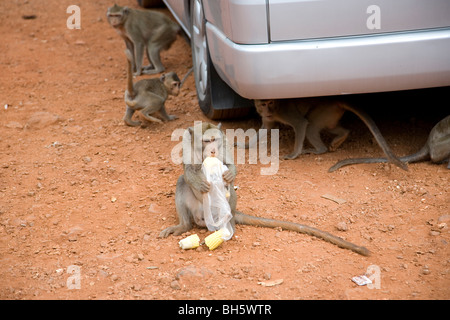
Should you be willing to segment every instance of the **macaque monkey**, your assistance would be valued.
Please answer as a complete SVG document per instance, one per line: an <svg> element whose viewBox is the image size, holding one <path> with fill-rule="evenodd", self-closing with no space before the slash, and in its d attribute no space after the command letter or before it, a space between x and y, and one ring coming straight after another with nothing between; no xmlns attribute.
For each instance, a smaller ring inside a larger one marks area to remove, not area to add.
<svg viewBox="0 0 450 320"><path fill-rule="evenodd" d="M178 24L162 13L155 11L134 9L126 7L115 5L107 9L107 19L110 24L124 40L127 48L132 54L132 64L134 73L137 77L142 74L154 74L162 72L165 70L160 57L160 51L169 49L172 44L176 39L177 35L181 30ZM142 67L144 50L146 49L147 57L151 65Z"/></svg>
<svg viewBox="0 0 450 320"><path fill-rule="evenodd" d="M417 152L413 154L399 158L402 162L410 163L423 161L431 159L432 163L440 163L445 161L449 161L447 168L450 168L450 115L449 115L436 124L432 129L424 146ZM341 160L330 168L328 172L332 172L346 165L362 163L380 163L387 162L387 159L383 158L357 158L353 159L349 159Z"/></svg>
<svg viewBox="0 0 450 320"><path fill-rule="evenodd" d="M226 137L218 126L203 122L188 129L183 137L183 162L184 174L179 177L176 185L175 200L179 223L163 230L159 236L165 238L171 234L180 235L192 229L194 223L201 227L206 227L203 208L203 193L210 191L210 185L202 171L202 162L204 158L213 154L228 167L228 171L224 171L223 178L226 184L230 185L230 196L228 200L230 205L233 217L231 223L234 232L236 223L246 225L274 228L280 228L306 234L317 237L343 248L351 250L365 256L370 254L369 250L364 247L358 246L331 234L312 227L300 224L251 216L240 212L236 210L237 197L233 185L236 174L236 168L231 157L233 150L230 150ZM190 154L185 158L185 152Z"/></svg>
<svg viewBox="0 0 450 320"><path fill-rule="evenodd" d="M124 98L126 105L126 111L123 119L126 124L130 126L139 126L142 122L132 120L132 117L136 110L139 110L143 117L147 120L153 122L161 123L161 120L153 116L154 113L158 112L164 120L168 121L176 119L178 118L176 116L167 114L164 104L169 94L176 96L179 94L180 88L180 81L176 73L172 72L164 74L159 78L147 79L142 79L133 84L132 66L131 59L131 54L128 48L125 52L128 60L127 81L127 89Z"/></svg>
<svg viewBox="0 0 450 320"><path fill-rule="evenodd" d="M294 159L303 153L308 153L321 154L326 152L335 150L348 138L349 131L338 124L340 120L346 110L353 112L365 123L390 161L402 169L407 170L407 166L396 157L390 149L378 128L372 119L363 111L350 106L345 103L325 98L318 99L312 98L306 98L302 99L270 100L255 100L255 106L258 113L262 118L262 129L272 129L276 121L293 127L295 134L294 151L283 158L286 159ZM330 133L336 136L332 141L328 149L320 137L321 130L326 130ZM256 144L258 137L254 135L244 147L252 147ZM305 137L315 149L309 149L303 150Z"/></svg>

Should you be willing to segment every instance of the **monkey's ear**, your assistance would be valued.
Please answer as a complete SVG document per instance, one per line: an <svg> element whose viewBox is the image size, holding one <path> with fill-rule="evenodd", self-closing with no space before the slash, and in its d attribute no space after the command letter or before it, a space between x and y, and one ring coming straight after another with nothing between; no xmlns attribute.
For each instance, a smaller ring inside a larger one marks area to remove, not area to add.
<svg viewBox="0 0 450 320"><path fill-rule="evenodd" d="M160 81L163 82L165 81L165 76L167 75L163 74L160 76Z"/></svg>
<svg viewBox="0 0 450 320"><path fill-rule="evenodd" d="M126 13L128 13L130 9L128 8L130 7L124 6L123 8L123 12Z"/></svg>

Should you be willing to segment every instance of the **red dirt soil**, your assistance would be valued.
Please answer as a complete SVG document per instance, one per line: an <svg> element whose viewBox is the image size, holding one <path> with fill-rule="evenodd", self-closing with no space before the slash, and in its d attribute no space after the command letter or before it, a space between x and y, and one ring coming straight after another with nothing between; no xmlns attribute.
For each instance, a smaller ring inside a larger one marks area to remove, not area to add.
<svg viewBox="0 0 450 320"><path fill-rule="evenodd" d="M158 239L159 231L177 222L174 200L175 183L183 168L171 161L171 151L179 142L170 140L174 129L191 127L196 120L207 121L198 107L193 76L189 77L180 95L169 99L166 104L167 111L178 116L178 120L134 128L124 125L122 119L124 112L123 96L126 85L126 61L123 41L106 21L105 13L112 1L78 1L81 11L81 30L71 30L66 27L68 1L44 1L14 0L0 2L1 23L0 140L0 299L450 299L449 169L427 162L409 165L408 173L389 164L352 165L333 173L326 172L337 160L358 156L381 156L381 151L362 122L352 115L344 116L344 124L352 130L351 136L336 152L319 155L304 155L295 160L281 161L278 173L269 177L260 175L261 164L238 164L238 210L250 214L311 225L368 248L373 255L365 257L304 234L238 225L234 237L212 252L202 247L192 250L181 250L177 242L189 234L198 233L202 241L210 232L197 228L181 236ZM370 99L365 100L390 145L400 155L415 152L425 142L429 130L446 112L426 93L419 102L413 92L408 105L387 100L381 107ZM161 54L166 69L183 77L192 65L189 44L180 36L170 49ZM256 116L223 123L224 128L259 128L260 120ZM291 151L293 134L289 128L281 127L280 155ZM359 286L350 279L368 272L370 268L379 272L372 275L374 286ZM137 8L136 1L124 0L118 4ZM340 203L324 198L327 193L342 199ZM74 276L79 276L79 289L71 287ZM78 266L79 274L68 273L72 266ZM36 19L24 19L23 15L36 15ZM396 107L403 112L391 113ZM169 14L168 9L157 9Z"/></svg>

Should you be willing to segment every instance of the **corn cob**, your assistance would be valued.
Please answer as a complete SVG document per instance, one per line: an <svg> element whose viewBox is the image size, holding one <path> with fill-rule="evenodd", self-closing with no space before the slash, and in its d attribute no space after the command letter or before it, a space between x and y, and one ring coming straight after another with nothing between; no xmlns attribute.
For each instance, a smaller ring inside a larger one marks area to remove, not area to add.
<svg viewBox="0 0 450 320"><path fill-rule="evenodd" d="M224 242L223 237L222 239L223 233L223 229L216 231L205 238L205 244L208 246L209 250L213 250L217 248L218 246Z"/></svg>
<svg viewBox="0 0 450 320"><path fill-rule="evenodd" d="M182 249L191 249L196 248L199 246L200 240L197 234L193 234L195 235L191 235L179 241L179 244Z"/></svg>

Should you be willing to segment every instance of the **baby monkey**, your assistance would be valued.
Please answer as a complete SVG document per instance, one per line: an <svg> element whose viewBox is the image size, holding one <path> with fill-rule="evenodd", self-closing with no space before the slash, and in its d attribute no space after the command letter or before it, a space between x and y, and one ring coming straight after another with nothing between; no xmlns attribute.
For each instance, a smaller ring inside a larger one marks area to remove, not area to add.
<svg viewBox="0 0 450 320"><path fill-rule="evenodd" d="M342 127L339 123L340 120L346 110L350 111L357 115L367 126L386 155L390 162L407 171L407 165L402 162L395 156L386 142L378 128L370 116L361 110L339 101L333 99L323 98L304 98L302 99L270 100L255 100L255 106L258 113L262 118L262 129L272 129L277 121L290 126L294 129L295 134L294 151L283 158L286 159L294 159L303 153L308 153L321 154L330 151L336 150L347 138L349 134L349 130ZM332 141L329 148L323 143L320 134L323 129L336 136ZM257 141L258 137L256 134L245 147L253 147ZM305 137L315 149L303 149Z"/></svg>
<svg viewBox="0 0 450 320"><path fill-rule="evenodd" d="M401 161L408 163L423 161L430 159L434 163L438 163L448 161L448 167L450 170L450 115L449 115L437 123L432 129L424 146L417 152L408 156L400 157ZM328 172L332 172L346 165L362 163L380 163L387 162L387 159L383 158L356 158L350 159L341 160L330 168Z"/></svg>
<svg viewBox="0 0 450 320"><path fill-rule="evenodd" d="M178 118L176 116L167 114L164 104L169 95L178 96L180 89L180 80L175 72L172 72L164 74L159 78L147 79L143 79L133 84L132 61L131 52L127 49L125 52L128 61L127 82L127 88L124 99L126 104L126 111L123 119L126 124L130 126L137 126L141 125L141 122L132 120L132 117L137 109L147 121L161 123L161 120L153 116L154 113L158 112L164 120L168 121L176 119Z"/></svg>

